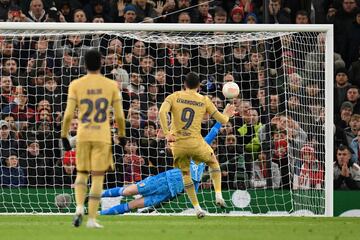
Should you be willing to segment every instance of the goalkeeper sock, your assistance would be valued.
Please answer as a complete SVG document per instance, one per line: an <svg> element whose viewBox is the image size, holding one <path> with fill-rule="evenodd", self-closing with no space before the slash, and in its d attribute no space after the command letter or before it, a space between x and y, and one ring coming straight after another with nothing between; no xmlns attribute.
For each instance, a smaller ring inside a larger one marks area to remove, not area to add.
<svg viewBox="0 0 360 240"><path fill-rule="evenodd" d="M183 174L183 176L184 188L192 204L195 208L199 206L199 204L195 189L193 182L190 175L186 174L187 175Z"/></svg>
<svg viewBox="0 0 360 240"><path fill-rule="evenodd" d="M89 202L88 206L89 210L89 219L95 219L99 205L100 200L101 198L101 194L103 185L104 175L99 176L99 175L92 176L92 182L89 197Z"/></svg>
<svg viewBox="0 0 360 240"><path fill-rule="evenodd" d="M122 196L122 195L124 188L122 187L117 187L103 191L102 196L103 197L115 197Z"/></svg>
<svg viewBox="0 0 360 240"><path fill-rule="evenodd" d="M125 204L120 204L109 209L100 211L100 215L112 215L123 214L129 212L130 212L129 204L127 203L123 203Z"/></svg>
<svg viewBox="0 0 360 240"><path fill-rule="evenodd" d="M83 214L84 210L84 204L87 193L88 188L87 187L88 178L88 174L78 172L77 175L75 182L75 198L77 207L76 208L76 214Z"/></svg>
<svg viewBox="0 0 360 240"><path fill-rule="evenodd" d="M218 164L215 165L214 169L213 167L210 167L210 177L211 177L215 192L215 193L220 194L221 194L221 172Z"/></svg>

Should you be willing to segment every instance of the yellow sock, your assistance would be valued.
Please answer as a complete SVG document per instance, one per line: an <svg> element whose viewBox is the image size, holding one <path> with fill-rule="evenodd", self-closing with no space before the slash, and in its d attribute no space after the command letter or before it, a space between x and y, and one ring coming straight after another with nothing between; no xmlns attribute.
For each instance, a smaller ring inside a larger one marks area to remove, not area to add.
<svg viewBox="0 0 360 240"><path fill-rule="evenodd" d="M198 207L199 205L198 199L196 193L194 185L192 180L190 174L184 174L183 172L183 178L184 188L191 202L194 207Z"/></svg>
<svg viewBox="0 0 360 240"><path fill-rule="evenodd" d="M92 176L92 182L90 191L89 196L88 213L89 211L89 219L95 219L96 217L99 206L100 198L101 200L101 195L103 188L103 184L104 176L102 175L100 176Z"/></svg>
<svg viewBox="0 0 360 240"><path fill-rule="evenodd" d="M88 189L87 186L88 178L88 174L78 172L77 175L75 182L75 197L77 208L83 210L84 206L84 204Z"/></svg>
<svg viewBox="0 0 360 240"><path fill-rule="evenodd" d="M221 171L218 162L211 164L211 167L209 164L210 170L209 168L210 173L210 177L211 177L215 192L216 193L221 193Z"/></svg>

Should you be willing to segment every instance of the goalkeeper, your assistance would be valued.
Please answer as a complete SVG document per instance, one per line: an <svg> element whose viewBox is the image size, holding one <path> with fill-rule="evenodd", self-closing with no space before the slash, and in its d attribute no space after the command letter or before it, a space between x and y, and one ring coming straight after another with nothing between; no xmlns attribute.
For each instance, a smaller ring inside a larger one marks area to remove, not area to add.
<svg viewBox="0 0 360 240"><path fill-rule="evenodd" d="M123 187L118 187L106 190L103 192L102 197L107 197L130 196L141 194L142 197L131 201L128 203L123 203L115 206L109 209L100 211L100 215L108 215L123 214L132 210L151 206L155 206L163 202L167 201L176 196L184 191L184 187L183 183L181 169L175 168L153 176L151 176L135 184ZM198 188L201 180L205 165L201 163L197 166L192 160L190 164L191 165L190 170L196 191ZM221 127L221 123L217 122L212 128L209 133L205 138L205 140L209 145L217 135Z"/></svg>

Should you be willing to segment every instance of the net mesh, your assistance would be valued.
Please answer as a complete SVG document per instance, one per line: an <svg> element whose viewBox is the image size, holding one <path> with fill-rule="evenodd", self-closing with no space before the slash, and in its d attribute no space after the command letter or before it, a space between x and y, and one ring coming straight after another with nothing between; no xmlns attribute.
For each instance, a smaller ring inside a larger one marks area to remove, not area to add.
<svg viewBox="0 0 360 240"><path fill-rule="evenodd" d="M230 207L223 211L215 207L209 174L205 171L198 193L200 204L210 213L271 214L302 212L324 214L325 207L324 192L324 172L325 153L324 142L325 34L317 32L308 33L276 32L226 33L162 32L70 31L66 32L50 31L3 31L0 35L0 52L2 57L1 80L1 173L0 212L52 212L52 213L73 211L72 190L76 172L75 151L63 152L59 141L62 116L66 106L67 90L71 81L85 74L83 55L89 48L98 48L103 55L102 73L117 82L122 94L126 120L126 134L131 140L131 146L137 154L130 154L129 146L124 149L118 145L115 128L113 123L115 171L106 174L104 188L127 185L172 168L172 156L159 127L158 110L165 97L175 91L181 90L184 77L190 71L198 72L201 79L201 93L209 96L220 112L228 102L236 104L238 115L222 127L217 137L211 145L221 165L223 194ZM162 213L183 213L192 207L186 195L182 194L154 208ZM221 92L223 83L234 80L242 90L238 99L225 99ZM202 122L202 136L206 135L215 122L207 117ZM69 134L71 142L75 147L77 122L74 118ZM103 208L132 199L103 200Z"/></svg>

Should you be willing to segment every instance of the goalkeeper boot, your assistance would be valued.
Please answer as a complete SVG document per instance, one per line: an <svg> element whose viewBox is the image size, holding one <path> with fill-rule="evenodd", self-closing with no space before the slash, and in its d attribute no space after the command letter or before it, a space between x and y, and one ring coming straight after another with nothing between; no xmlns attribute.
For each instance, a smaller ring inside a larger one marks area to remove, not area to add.
<svg viewBox="0 0 360 240"><path fill-rule="evenodd" d="M88 219L86 226L88 228L97 228L99 229L104 227L98 223L95 219Z"/></svg>
<svg viewBox="0 0 360 240"><path fill-rule="evenodd" d="M77 210L73 219L73 226L75 227L79 227L81 225L83 218L84 213L84 209L82 208L77 208Z"/></svg>

